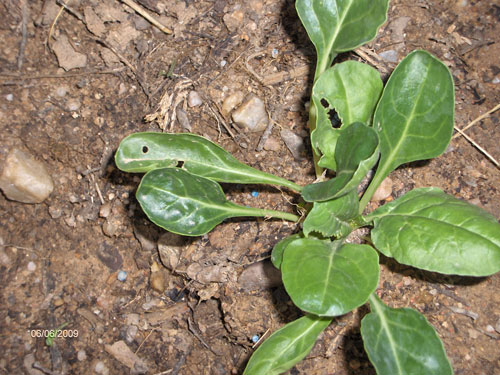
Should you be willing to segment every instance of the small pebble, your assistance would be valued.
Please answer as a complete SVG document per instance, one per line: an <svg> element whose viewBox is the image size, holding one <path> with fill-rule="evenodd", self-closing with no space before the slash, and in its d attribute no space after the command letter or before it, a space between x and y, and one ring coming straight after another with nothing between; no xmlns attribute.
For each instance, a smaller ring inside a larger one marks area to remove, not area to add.
<svg viewBox="0 0 500 375"><path fill-rule="evenodd" d="M302 154L305 150L304 142L302 138L289 129L283 128L280 133L281 137L285 143L285 144L296 160L300 160L302 158Z"/></svg>
<svg viewBox="0 0 500 375"><path fill-rule="evenodd" d="M68 104L68 109L71 111L77 111L80 109L81 105L80 101L76 99L71 99L70 101L69 99L67 106Z"/></svg>
<svg viewBox="0 0 500 375"><path fill-rule="evenodd" d="M7 101L13 101L13 94L7 94L5 97Z"/></svg>
<svg viewBox="0 0 500 375"><path fill-rule="evenodd" d="M111 211L111 204L108 202L107 202L101 206L99 210L99 216L105 218L106 218L110 215ZM112 199L111 197L110 199Z"/></svg>
<svg viewBox="0 0 500 375"><path fill-rule="evenodd" d="M109 373L109 370L102 361L100 361L96 363L95 368L95 372L99 374L106 375L110 374Z"/></svg>
<svg viewBox="0 0 500 375"><path fill-rule="evenodd" d="M375 192L372 198L372 201L379 201L384 200L390 197L392 193L393 183L392 179L388 177L382 181L382 182Z"/></svg>
<svg viewBox="0 0 500 375"><path fill-rule="evenodd" d="M138 331L138 327L135 325L130 325L132 326L128 326L125 335L125 339L128 343L132 343L134 340L136 336Z"/></svg>
<svg viewBox="0 0 500 375"><path fill-rule="evenodd" d="M190 91L188 97L188 103L189 107L193 107L200 106L203 102L198 92L193 90L194 91Z"/></svg>
<svg viewBox="0 0 500 375"><path fill-rule="evenodd" d="M247 131L252 132L259 132L265 130L267 126L269 121L265 105L263 101L259 98L255 96L249 96L232 114L232 118L234 122L238 125L242 127Z"/></svg>
<svg viewBox="0 0 500 375"><path fill-rule="evenodd" d="M124 282L127 278L127 272L122 270L120 270L117 275L117 279L122 282Z"/></svg>
<svg viewBox="0 0 500 375"><path fill-rule="evenodd" d="M225 60L223 60L220 62L220 66L223 67L227 64L227 61Z"/></svg>
<svg viewBox="0 0 500 375"><path fill-rule="evenodd" d="M17 149L12 149L5 160L0 178L0 187L7 198L13 200L25 203L40 203L46 199L52 192L54 188L53 181L44 164L36 160L31 154Z"/></svg>
<svg viewBox="0 0 500 375"><path fill-rule="evenodd" d="M64 97L67 93L68 91L68 87L66 86L61 86L56 89L56 95L60 97Z"/></svg>
<svg viewBox="0 0 500 375"><path fill-rule="evenodd" d="M496 332L495 331L495 330L493 326L491 325L487 325L486 327L486 331L490 333Z"/></svg>
<svg viewBox="0 0 500 375"><path fill-rule="evenodd" d="M131 314L126 314L125 323L128 325L139 325L140 318L139 314L135 313L129 313Z"/></svg>
<svg viewBox="0 0 500 375"><path fill-rule="evenodd" d="M251 339L251 340L253 343L257 343L259 341L260 337L259 335L253 335Z"/></svg>
<svg viewBox="0 0 500 375"><path fill-rule="evenodd" d="M245 94L244 93L240 91L236 91L225 98L222 104L222 114L226 116L230 114L233 110L235 108L239 105L240 105L243 100L245 96Z"/></svg>
<svg viewBox="0 0 500 375"><path fill-rule="evenodd" d="M251 196L255 198L256 197L260 194L256 191L252 191L251 194Z"/></svg>
<svg viewBox="0 0 500 375"><path fill-rule="evenodd" d="M82 349L77 352L77 357L78 361L84 361L88 358L87 357L85 350Z"/></svg>
<svg viewBox="0 0 500 375"><path fill-rule="evenodd" d="M0 265L5 266L10 266L12 262L10 258L6 252L4 251L4 247L0 247Z"/></svg>
<svg viewBox="0 0 500 375"><path fill-rule="evenodd" d="M381 52L380 51L379 56L384 60L388 62L397 63L398 59L398 55L396 51L394 50L386 50L388 51Z"/></svg>
<svg viewBox="0 0 500 375"><path fill-rule="evenodd" d="M272 57L275 58L277 57L279 53L278 49L274 48L272 51Z"/></svg>
<svg viewBox="0 0 500 375"><path fill-rule="evenodd" d="M49 211L49 215L54 219L57 219L61 217L62 215L62 209L59 207L53 206L49 206L48 211Z"/></svg>
<svg viewBox="0 0 500 375"><path fill-rule="evenodd" d="M30 261L27 266L28 271L33 272L36 270L36 264L34 262Z"/></svg>

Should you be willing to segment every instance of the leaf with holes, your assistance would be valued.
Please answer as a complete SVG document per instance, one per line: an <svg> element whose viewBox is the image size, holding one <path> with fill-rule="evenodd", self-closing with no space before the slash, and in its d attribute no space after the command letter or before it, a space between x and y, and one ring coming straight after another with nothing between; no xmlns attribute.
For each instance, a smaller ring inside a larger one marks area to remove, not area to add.
<svg viewBox="0 0 500 375"><path fill-rule="evenodd" d="M353 61L348 61L336 65L323 73L316 82L313 87L312 99L317 111L316 129L311 133L312 146L323 154L319 162L319 166L336 170L335 149L340 130L332 127L331 114L334 109L344 127L356 122L371 124L373 114L383 88L383 84L379 74L375 69L365 64Z"/></svg>
<svg viewBox="0 0 500 375"><path fill-rule="evenodd" d="M318 317L311 315L306 315L286 325L271 335L252 355L244 371L243 375L276 375L284 373L305 357L311 351L318 336L330 323L331 319Z"/></svg>
<svg viewBox="0 0 500 375"><path fill-rule="evenodd" d="M285 249L281 266L283 282L287 292L296 306L303 310L319 316L336 316L344 314L365 303L370 295L377 287L379 275L378 253L368 245L344 244L340 241L329 242L310 237L291 242Z"/></svg>
<svg viewBox="0 0 500 375"><path fill-rule="evenodd" d="M314 0L296 0L296 7L299 17L316 49L318 60L316 70L316 77L330 66L337 53L349 51L371 40L376 36L378 28L386 21L389 0L326 0L322 1Z"/></svg>
<svg viewBox="0 0 500 375"><path fill-rule="evenodd" d="M147 132L145 133L135 133L123 139L115 155L115 162L119 169L128 172L147 172L159 168L176 166L179 162L183 162L183 168L193 174L208 178L220 182L250 184L268 184L284 186L296 191L300 191L301 187L288 180L263 172L242 163L221 147L203 137L194 134L182 133L178 134L156 133Z"/></svg>
<svg viewBox="0 0 500 375"><path fill-rule="evenodd" d="M371 232L372 241L377 249L385 255L394 258L400 263L431 271L449 274L476 276L486 276L500 271L500 225L494 217L480 208L446 194L437 188L419 188L411 191L398 199L379 208L364 218L368 221L373 221L374 228Z"/></svg>
<svg viewBox="0 0 500 375"><path fill-rule="evenodd" d="M225 196L219 184L214 181L177 168L164 168L150 171L143 178L136 194L138 200L142 208L150 220L157 225L171 232L183 235L194 236L205 234L226 219L233 217L252 216L263 217L267 216L280 218L295 221L299 218L292 214L270 210L265 210L237 205L226 200Z"/></svg>
<svg viewBox="0 0 500 375"><path fill-rule="evenodd" d="M445 353L443 345L436 332L423 315L412 309L405 308L395 309L389 307L373 294L370 298L371 312L364 317L361 323L361 332L365 348L372 363L376 369L378 375L452 375L453 371Z"/></svg>
<svg viewBox="0 0 500 375"><path fill-rule="evenodd" d="M355 123L342 129L335 152L335 158L337 166L337 173L335 177L327 181L311 184L304 187L302 191L302 196L307 202L326 201L344 195L356 189L368 172L376 163L379 157L378 148L379 143L376 131L372 128L360 123Z"/></svg>

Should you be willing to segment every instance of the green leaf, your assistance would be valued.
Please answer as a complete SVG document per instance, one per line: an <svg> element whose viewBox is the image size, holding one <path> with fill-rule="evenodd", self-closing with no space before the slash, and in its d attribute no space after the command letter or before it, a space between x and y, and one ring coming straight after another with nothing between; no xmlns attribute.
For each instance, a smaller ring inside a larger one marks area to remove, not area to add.
<svg viewBox="0 0 500 375"><path fill-rule="evenodd" d="M389 0L296 0L296 7L299 17L317 51L318 59L316 70L316 77L330 66L336 55L341 52L349 51L371 40L376 36L378 28L386 21Z"/></svg>
<svg viewBox="0 0 500 375"><path fill-rule="evenodd" d="M317 232L326 237L330 237L335 236L336 238L345 237L353 230L348 221L354 218L358 215L358 199L356 191L352 190L351 192L338 198L324 202L314 202L313 207L307 216L303 224L303 230L306 237L312 232Z"/></svg>
<svg viewBox="0 0 500 375"><path fill-rule="evenodd" d="M377 209L365 218L369 221L373 220L374 228L371 233L372 240L376 248L386 256L395 258L398 262L426 270L448 274L479 276L486 276L500 271L500 225L494 217L480 208L446 194L436 188L421 188L413 190L396 200Z"/></svg>
<svg viewBox="0 0 500 375"><path fill-rule="evenodd" d="M277 375L287 371L306 356L312 349L319 335L330 323L331 319L318 317L311 315L306 315L286 325L274 333L261 345L257 349L251 357L244 371L243 375Z"/></svg>
<svg viewBox="0 0 500 375"><path fill-rule="evenodd" d="M179 162L183 162L183 168L193 174L208 178L220 182L250 184L268 184L284 186L296 191L300 191L302 187L287 180L255 169L240 162L229 153L214 143L198 135L185 133L174 134L160 133L134 133L123 139L115 155L115 161L118 168L126 172L147 172L159 168L176 166Z"/></svg>
<svg viewBox="0 0 500 375"><path fill-rule="evenodd" d="M446 150L452 135L454 123L454 85L452 76L447 67L439 60L425 51L416 51L409 54L396 68L388 81L374 115L374 126L379 133L380 145L380 162L376 173L361 202L360 210L363 210L378 186L387 175L400 165L412 161L428 159L438 156Z"/></svg>
<svg viewBox="0 0 500 375"><path fill-rule="evenodd" d="M208 232L224 220L231 217L252 216L261 216L280 217L287 220L297 221L298 217L294 215L282 212L270 210L262 210L248 207L240 206L226 200L225 196L219 184L214 181L177 168L164 168L150 171L143 178L136 194L138 200L142 208L150 220L157 225L173 233L190 236L198 236Z"/></svg>
<svg viewBox="0 0 500 375"><path fill-rule="evenodd" d="M442 343L434 329L423 315L414 310L406 308L394 309L387 306L373 294L370 299L371 312L362 319L361 326L361 332L368 357L376 369L378 375L452 375L453 371L447 357Z"/></svg>
<svg viewBox="0 0 500 375"><path fill-rule="evenodd" d="M379 74L376 70L368 65L353 61L346 61L326 70L318 79L313 87L312 97L317 113L316 129L311 133L312 146L320 150L323 155L319 163L322 167L336 170L336 164L334 159L336 142L339 130L332 127L330 116L332 109L336 111L342 123L346 126L356 122L371 124L373 114L383 88L383 84Z"/></svg>
<svg viewBox="0 0 500 375"><path fill-rule="evenodd" d="M341 241L329 242L309 237L292 241L285 249L281 267L283 283L294 304L301 309L319 316L338 316L346 313L366 302L369 296L377 287L379 276L378 254L374 249L367 245L348 244L342 245Z"/></svg>
<svg viewBox="0 0 500 375"><path fill-rule="evenodd" d="M297 233L292 235L291 235L279 241L273 248L271 255L271 261L275 267L275 268L280 269L285 248L293 241L300 238L304 238L302 233Z"/></svg>
<svg viewBox="0 0 500 375"><path fill-rule="evenodd" d="M372 128L360 123L355 123L342 129L335 152L335 158L337 166L337 176L327 181L305 186L302 191L302 196L304 200L309 202L316 201L325 201L346 194L352 190L355 190L367 173L376 163L379 155L378 150L379 141L376 131Z"/></svg>

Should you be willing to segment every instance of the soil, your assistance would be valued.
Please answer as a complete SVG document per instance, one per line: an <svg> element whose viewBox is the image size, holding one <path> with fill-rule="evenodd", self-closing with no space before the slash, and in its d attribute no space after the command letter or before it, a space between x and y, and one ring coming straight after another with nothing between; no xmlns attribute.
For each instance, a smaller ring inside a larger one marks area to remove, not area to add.
<svg viewBox="0 0 500 375"><path fill-rule="evenodd" d="M129 372L155 374L241 374L256 344L251 340L265 336L301 315L277 281L258 278L255 264L268 259L274 244L299 228L281 221L245 219L228 220L207 235L188 239L164 232L146 219L134 197L140 176L120 172L111 158L123 136L139 131L186 132L186 127L219 143L239 159L255 167L306 185L314 180L309 141L301 154L293 156L280 137L280 129L287 129L307 140L305 105L310 91L314 53L290 0L226 1L222 0L182 1L141 0L142 4L174 33L160 31L121 2L110 0L69 1L71 10L62 11L52 2L6 1L0 3L0 141L2 156L14 146L28 151L47 166L56 188L42 204L25 204L9 200L0 194L0 374L121 374ZM338 57L372 63L386 77L395 66L389 56L404 57L414 49L426 49L448 64L456 83L456 126L461 128L500 103L500 7L489 1L392 0L388 19L376 39L362 49ZM392 307L410 306L423 313L439 333L456 374L500 375L500 305L500 273L486 278L460 278L419 271L383 258L379 295ZM393 172L392 200L414 187L433 186L480 206L500 219L500 169L464 137L457 136L443 155L431 161L413 163ZM290 370L289 374L376 374L364 351L359 329L367 305L334 320L307 358ZM237 91L263 98L274 125L267 148L256 151L262 133L244 133L219 112L224 98ZM258 186L223 186L230 199L238 203L293 212L299 197L288 191ZM499 115L496 111L465 132L495 159L500 161ZM57 337L50 346L35 334L64 325L69 337ZM199 92L203 105L191 107L185 104L190 90ZM56 42L66 40L58 46L70 56L55 57ZM114 353L112 345L122 340L128 349ZM188 116L171 121L180 107ZM127 271L126 281L117 280L118 271ZM66 71L60 67L67 63L79 66Z"/></svg>

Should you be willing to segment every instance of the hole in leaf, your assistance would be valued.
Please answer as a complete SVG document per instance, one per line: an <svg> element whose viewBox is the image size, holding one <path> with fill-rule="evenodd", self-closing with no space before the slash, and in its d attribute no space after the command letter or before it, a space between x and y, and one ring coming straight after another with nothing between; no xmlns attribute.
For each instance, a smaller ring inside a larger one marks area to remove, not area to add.
<svg viewBox="0 0 500 375"><path fill-rule="evenodd" d="M333 109L331 109L328 113L329 118L333 128L337 129L340 128L342 124L337 112Z"/></svg>
<svg viewBox="0 0 500 375"><path fill-rule="evenodd" d="M330 106L328 102L325 98L322 98L321 101L321 105L326 109L328 109Z"/></svg>
<svg viewBox="0 0 500 375"><path fill-rule="evenodd" d="M149 150L148 146L143 146L142 148L142 152L145 154L146 154L150 151Z"/></svg>

